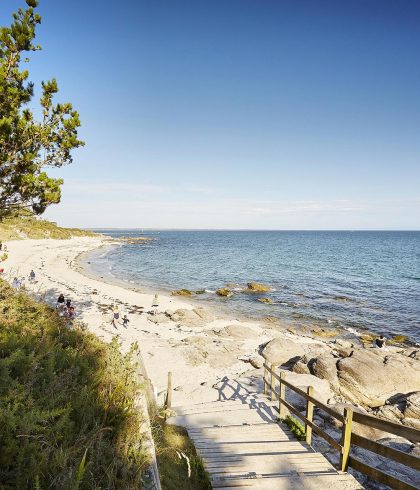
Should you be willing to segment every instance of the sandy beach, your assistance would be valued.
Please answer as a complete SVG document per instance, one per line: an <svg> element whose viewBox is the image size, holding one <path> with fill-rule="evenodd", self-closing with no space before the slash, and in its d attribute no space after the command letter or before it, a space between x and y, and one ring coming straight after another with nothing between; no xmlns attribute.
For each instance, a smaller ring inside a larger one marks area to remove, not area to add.
<svg viewBox="0 0 420 490"><path fill-rule="evenodd" d="M24 240L8 242L9 258L5 264L4 276L10 281L16 276L27 278L32 268L36 274L36 283L32 284L26 279L25 288L33 295L54 307L60 293L71 300L76 309L76 320L86 323L88 329L102 339L108 342L116 335L120 337L123 349L128 350L133 342L138 342L146 369L160 401L164 399L162 393L166 388L168 371L173 372L173 405L217 399L217 392L211 387L224 377L238 376L253 368L247 359L258 357L258 346L281 333L270 326L254 322L240 321L234 318L217 318L212 311L179 297L159 295L159 304L157 308L152 307L154 295L141 293L119 285L107 283L84 275L76 259L80 254L108 244L107 238L83 238L64 240ZM112 307L119 306L122 315L127 314L130 321L126 329L119 323L115 329L112 323ZM174 312L172 318L163 312ZM294 337L288 332L281 334ZM301 338L301 343L310 340ZM194 308L200 316L193 313Z"/></svg>

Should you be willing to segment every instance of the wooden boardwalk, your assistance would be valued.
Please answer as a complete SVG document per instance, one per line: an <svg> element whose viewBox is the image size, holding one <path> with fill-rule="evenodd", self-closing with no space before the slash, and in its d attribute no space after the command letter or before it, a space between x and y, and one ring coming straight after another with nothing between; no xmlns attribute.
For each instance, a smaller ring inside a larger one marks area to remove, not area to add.
<svg viewBox="0 0 420 490"><path fill-rule="evenodd" d="M187 430L204 462L206 469L210 475L213 488L228 490L246 488L262 490L319 489L350 490L363 488L351 475L337 471L322 454L316 452L304 442L298 441L284 425L277 423L278 412L274 407L279 402L272 402L260 395L248 394L247 396L228 400L174 408L178 416L168 419L169 423L184 426Z"/></svg>

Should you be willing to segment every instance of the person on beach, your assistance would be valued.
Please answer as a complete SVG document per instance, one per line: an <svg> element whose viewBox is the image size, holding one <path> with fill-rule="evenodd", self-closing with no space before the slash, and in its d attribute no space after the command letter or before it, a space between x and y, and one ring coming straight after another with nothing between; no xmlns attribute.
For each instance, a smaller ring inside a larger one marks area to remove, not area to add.
<svg viewBox="0 0 420 490"><path fill-rule="evenodd" d="M72 306L71 305L68 309L68 319L71 321L73 321L75 317L75 308Z"/></svg>
<svg viewBox="0 0 420 490"><path fill-rule="evenodd" d="M375 339L375 347L380 348L385 348L386 341L386 337L385 339L384 335L380 335L380 337Z"/></svg>
<svg viewBox="0 0 420 490"><path fill-rule="evenodd" d="M66 307L68 310L71 306L71 299L67 299L66 303Z"/></svg>
<svg viewBox="0 0 420 490"><path fill-rule="evenodd" d="M56 307L58 309L62 309L65 303L65 299L63 294L60 294L58 297Z"/></svg>
<svg viewBox="0 0 420 490"><path fill-rule="evenodd" d="M20 282L18 278L16 277L15 276L12 282L12 287L16 289L19 289L20 287Z"/></svg>
<svg viewBox="0 0 420 490"><path fill-rule="evenodd" d="M113 310L112 322L110 323L114 326L113 327L117 329L116 322L118 322L119 318L120 318L120 314L118 306L115 306Z"/></svg>
<svg viewBox="0 0 420 490"><path fill-rule="evenodd" d="M130 320L128 318L126 314L123 317L122 322L123 320L122 326L125 328L127 328L128 324Z"/></svg>
<svg viewBox="0 0 420 490"><path fill-rule="evenodd" d="M152 308L154 308L153 313L155 316L157 313L157 309L159 305L159 298L157 292L154 296L154 298L152 304Z"/></svg>
<svg viewBox="0 0 420 490"><path fill-rule="evenodd" d="M29 275L29 282L33 283L34 281L35 283L35 278L36 276L34 270L31 270L30 274Z"/></svg>

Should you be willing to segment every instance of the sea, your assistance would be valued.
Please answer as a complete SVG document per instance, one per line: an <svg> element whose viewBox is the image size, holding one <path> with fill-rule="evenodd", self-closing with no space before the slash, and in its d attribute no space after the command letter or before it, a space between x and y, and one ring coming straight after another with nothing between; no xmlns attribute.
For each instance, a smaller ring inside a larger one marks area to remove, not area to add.
<svg viewBox="0 0 420 490"><path fill-rule="evenodd" d="M412 231L203 231L110 229L97 231L116 238L148 236L154 240L143 244L123 244L93 251L85 259L85 265L97 276L120 281L147 291L171 292L183 288L196 292L191 298L199 304L209 304L232 314L253 319L276 318L295 328L310 326L318 328L340 328L359 335L367 331L387 336L406 335L411 342L420 342L420 232ZM248 282L259 282L270 286L271 292L259 294L242 292ZM231 286L234 294L228 298L219 297L214 292L227 284ZM260 303L259 298L270 298L271 304Z"/></svg>

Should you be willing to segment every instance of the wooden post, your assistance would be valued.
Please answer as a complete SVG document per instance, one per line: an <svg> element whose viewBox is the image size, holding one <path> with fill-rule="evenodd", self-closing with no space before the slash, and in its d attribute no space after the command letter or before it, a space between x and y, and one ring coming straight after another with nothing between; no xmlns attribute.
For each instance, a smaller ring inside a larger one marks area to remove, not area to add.
<svg viewBox="0 0 420 490"><path fill-rule="evenodd" d="M285 408L283 404L280 402L285 399L285 390L286 386L282 382L282 380L284 376L284 372L280 370L279 394L279 417L282 421L285 417Z"/></svg>
<svg viewBox="0 0 420 490"><path fill-rule="evenodd" d="M171 408L172 398L172 372L168 372L168 377L167 392L166 397L165 408Z"/></svg>
<svg viewBox="0 0 420 490"><path fill-rule="evenodd" d="M313 420L313 416L314 404L308 398L306 408L306 417L311 423ZM308 426L310 425L305 424L305 429L306 443L311 446L312 431L312 427ZM307 395L313 397L313 387L308 385L307 390Z"/></svg>
<svg viewBox="0 0 420 490"><path fill-rule="evenodd" d="M270 383L271 395L271 399L272 401L275 400L275 380L274 375L275 365L273 364L271 364L271 374Z"/></svg>
<svg viewBox="0 0 420 490"><path fill-rule="evenodd" d="M268 372L267 373L266 362L267 362L265 359L264 364L264 379L263 377L264 383L264 395L267 395L268 390L267 389L267 384L268 384L267 380L267 376Z"/></svg>
<svg viewBox="0 0 420 490"><path fill-rule="evenodd" d="M348 462L351 446L352 425L353 415L353 410L350 408L344 408L344 420L342 430L341 444L342 448L342 452L340 456L340 471L347 471L348 466Z"/></svg>

